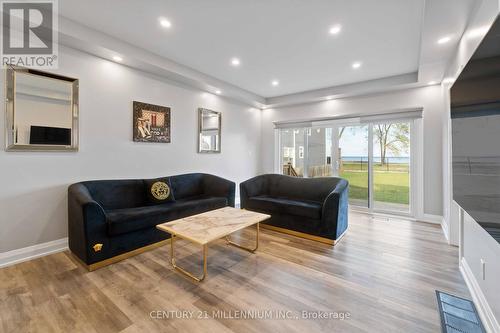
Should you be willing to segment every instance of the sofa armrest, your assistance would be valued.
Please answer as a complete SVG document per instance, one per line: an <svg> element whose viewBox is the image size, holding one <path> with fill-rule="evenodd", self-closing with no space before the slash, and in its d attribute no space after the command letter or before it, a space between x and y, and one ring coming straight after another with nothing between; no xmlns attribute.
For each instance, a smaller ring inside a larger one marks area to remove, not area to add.
<svg viewBox="0 0 500 333"><path fill-rule="evenodd" d="M210 195L219 196L227 198L228 204L229 206L234 207L235 205L235 194L236 184L233 182L223 178L217 176L206 174L203 179L204 193Z"/></svg>
<svg viewBox="0 0 500 333"><path fill-rule="evenodd" d="M346 230L348 226L348 188L349 184L347 180L341 179L331 193L328 195L323 203L322 212L322 231L326 234L331 236L334 240L341 236Z"/></svg>
<svg viewBox="0 0 500 333"><path fill-rule="evenodd" d="M248 207L246 206L249 198L247 187L247 181L240 183L239 187L240 203L240 208L244 209Z"/></svg>
<svg viewBox="0 0 500 333"><path fill-rule="evenodd" d="M105 212L100 204L93 200L87 188L81 183L71 185L68 189L68 240L70 250L84 262L89 264L94 253L92 246L98 243L102 244L107 247L108 242L106 216Z"/></svg>
<svg viewBox="0 0 500 333"><path fill-rule="evenodd" d="M241 208L246 208L247 200L251 197L260 195L267 194L267 179L266 175L260 175L249 179L241 183L240 184L240 198Z"/></svg>

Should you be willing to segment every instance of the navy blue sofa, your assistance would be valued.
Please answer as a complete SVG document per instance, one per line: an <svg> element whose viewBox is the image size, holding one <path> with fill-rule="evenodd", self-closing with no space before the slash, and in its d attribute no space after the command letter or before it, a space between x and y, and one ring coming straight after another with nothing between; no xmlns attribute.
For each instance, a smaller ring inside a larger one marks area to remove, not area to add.
<svg viewBox="0 0 500 333"><path fill-rule="evenodd" d="M234 207L235 193L235 183L213 175L198 173L194 173L161 178L170 182L170 186L175 201L158 204L154 204L149 201L146 184L148 180L137 179L131 180L106 180L86 181L70 185L68 191L68 223L69 247L72 253L77 257L91 270L122 259L154 244L170 238L169 234L156 229L156 225L162 223L219 208L230 206Z"/></svg>
<svg viewBox="0 0 500 333"><path fill-rule="evenodd" d="M315 178L300 178L276 174L265 174L250 179L240 184L240 190L241 208L263 213L271 214L271 218L265 221L262 226L294 235L319 241L329 244L335 244L346 232L348 225L348 183L345 179L333 177Z"/></svg>

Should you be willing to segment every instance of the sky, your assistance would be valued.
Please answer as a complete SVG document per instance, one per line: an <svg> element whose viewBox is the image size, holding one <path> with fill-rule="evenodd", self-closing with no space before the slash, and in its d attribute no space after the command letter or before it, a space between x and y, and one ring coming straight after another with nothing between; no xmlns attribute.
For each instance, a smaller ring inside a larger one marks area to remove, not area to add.
<svg viewBox="0 0 500 333"><path fill-rule="evenodd" d="M340 140L339 145L342 151L342 156L368 156L368 126L354 126L352 127L347 127L344 131ZM378 144L375 143L374 148L374 157L380 157L380 151L378 148ZM408 152L402 152L398 157L407 157L409 156ZM388 150L386 154L387 157L391 157L396 156Z"/></svg>

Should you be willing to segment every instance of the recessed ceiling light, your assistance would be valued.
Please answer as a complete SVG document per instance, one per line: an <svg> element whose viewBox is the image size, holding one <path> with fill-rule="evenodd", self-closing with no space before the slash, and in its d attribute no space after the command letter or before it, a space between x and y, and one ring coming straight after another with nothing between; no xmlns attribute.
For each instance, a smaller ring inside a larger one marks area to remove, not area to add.
<svg viewBox="0 0 500 333"><path fill-rule="evenodd" d="M171 22L167 19L163 17L160 17L159 20L160 25L165 28L170 28L172 26Z"/></svg>
<svg viewBox="0 0 500 333"><path fill-rule="evenodd" d="M434 85L438 83L435 81L431 81L427 83L429 84L427 85Z"/></svg>
<svg viewBox="0 0 500 333"><path fill-rule="evenodd" d="M355 69L359 69L361 67L362 63L360 62L355 62L352 64L352 68Z"/></svg>
<svg viewBox="0 0 500 333"><path fill-rule="evenodd" d="M231 64L234 66L239 66L240 64L240 60L237 58L232 58L231 60Z"/></svg>
<svg viewBox="0 0 500 333"><path fill-rule="evenodd" d="M278 80L274 80L270 83L274 86L278 86L279 85L279 81Z"/></svg>
<svg viewBox="0 0 500 333"><path fill-rule="evenodd" d="M122 62L123 60L123 58L119 56L113 56L113 60L117 62Z"/></svg>
<svg viewBox="0 0 500 333"><path fill-rule="evenodd" d="M215 93L219 95L222 93L221 90L216 90Z"/></svg>
<svg viewBox="0 0 500 333"><path fill-rule="evenodd" d="M445 44L449 42L450 40L451 42L451 37L447 36L445 37L440 38L437 42L439 44Z"/></svg>
<svg viewBox="0 0 500 333"><path fill-rule="evenodd" d="M336 24L338 25L331 26L329 30L329 33L333 35L335 35L339 33L341 31L342 27L340 24Z"/></svg>

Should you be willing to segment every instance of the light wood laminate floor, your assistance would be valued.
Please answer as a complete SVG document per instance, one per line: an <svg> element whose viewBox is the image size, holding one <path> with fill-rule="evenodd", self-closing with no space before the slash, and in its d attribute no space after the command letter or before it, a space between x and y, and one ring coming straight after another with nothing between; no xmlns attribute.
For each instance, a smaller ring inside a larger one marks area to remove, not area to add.
<svg viewBox="0 0 500 333"><path fill-rule="evenodd" d="M259 250L254 254L229 246L222 239L208 247L208 275L203 283L195 283L173 271L169 261L169 245L89 273L70 257L67 251L8 267L0 270L0 332L274 332L440 332L439 317L436 306L435 288L466 297L468 293L458 268L458 249L446 244L441 228L437 225L404 221L398 219L372 218L366 215L350 213L350 229L340 243L334 247L262 229ZM196 271L201 260L200 248L180 239L176 253L179 264ZM351 315L348 319L301 319L304 310L309 314L319 313L335 317L335 312ZM200 314L209 317L195 319L167 318L175 309L197 318ZM254 241L254 228L241 233L242 240ZM235 319L245 314L256 316L273 315L268 319ZM277 314L292 318L286 319L275 318Z"/></svg>

